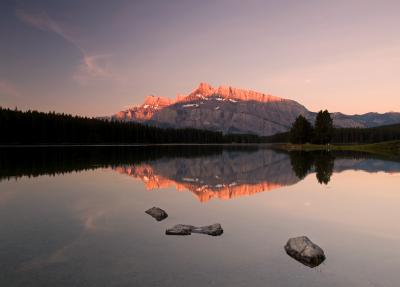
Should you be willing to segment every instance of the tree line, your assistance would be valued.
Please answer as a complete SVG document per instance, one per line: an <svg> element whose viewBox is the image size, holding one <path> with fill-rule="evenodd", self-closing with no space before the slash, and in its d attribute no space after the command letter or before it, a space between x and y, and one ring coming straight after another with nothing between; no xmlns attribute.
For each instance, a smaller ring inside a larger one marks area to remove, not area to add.
<svg viewBox="0 0 400 287"><path fill-rule="evenodd" d="M21 144L131 144L160 143L254 143L277 142L290 142L298 144L309 143L321 144L334 143L371 143L394 140L400 140L400 124L370 128L334 128L331 116L327 110L318 112L314 125L302 115L298 116L294 122L289 132L281 133L267 137L263 137L252 134L225 134L221 132L188 128L183 129L163 128L132 122L125 122L68 115L52 112L46 113L35 111L23 111L0 108L0 144L6 145Z"/></svg>
<svg viewBox="0 0 400 287"><path fill-rule="evenodd" d="M183 129L163 128L132 122L124 122L112 120L107 120L69 115L52 112L25 111L6 109L0 107L0 144L131 144L154 143L252 143L262 142L262 138L256 135L250 134L229 134L225 135L221 132L188 128Z"/></svg>
<svg viewBox="0 0 400 287"><path fill-rule="evenodd" d="M268 137L264 140L267 142L290 142L296 144L302 144L306 143L321 144L335 143L337 144L376 143L386 141L400 140L400 123L398 124L368 128L340 128L334 127L332 119L329 112L326 110L318 112L314 125L302 115L298 116L290 128L289 132L281 133Z"/></svg>
<svg viewBox="0 0 400 287"><path fill-rule="evenodd" d="M337 143L374 143L387 141L400 140L400 124L393 124L395 125L390 125L371 128L341 128L335 129L333 135L332 142Z"/></svg>

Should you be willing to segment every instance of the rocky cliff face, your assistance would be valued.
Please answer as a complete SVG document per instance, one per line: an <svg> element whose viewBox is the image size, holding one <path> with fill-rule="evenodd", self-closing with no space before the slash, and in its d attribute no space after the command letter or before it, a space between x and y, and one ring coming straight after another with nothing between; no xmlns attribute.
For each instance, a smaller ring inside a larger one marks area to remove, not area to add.
<svg viewBox="0 0 400 287"><path fill-rule="evenodd" d="M164 127L185 128L195 128L219 131L226 133L248 133L266 136L287 131L298 115L303 115L311 121L315 119L315 113L311 112L298 102L253 91L224 86L214 87L206 83L201 83L190 95L178 96L174 100L162 97L150 96L146 98L143 104L115 114L113 118L118 120L142 122ZM400 113L390 113L384 114L370 113L363 115L347 115L340 113L332 113L334 124L339 127L369 127L400 122Z"/></svg>
<svg viewBox="0 0 400 287"><path fill-rule="evenodd" d="M264 135L269 135L287 130L295 119L300 114L307 115L308 111L305 107L294 101L276 97L257 92L222 86L215 88L205 83L201 83L193 92L186 96L179 96L174 100L158 97L148 97L145 102L141 105L128 110L117 113L114 117L115 119L142 122L147 122L155 125L182 128L190 127L220 131L227 133L250 133Z"/></svg>
<svg viewBox="0 0 400 287"><path fill-rule="evenodd" d="M147 96L144 102L141 106L134 107L129 109L125 111L120 111L113 117L120 120L130 120L140 122L145 122L151 120L156 112L173 104L175 102L170 99L162 97L151 96Z"/></svg>

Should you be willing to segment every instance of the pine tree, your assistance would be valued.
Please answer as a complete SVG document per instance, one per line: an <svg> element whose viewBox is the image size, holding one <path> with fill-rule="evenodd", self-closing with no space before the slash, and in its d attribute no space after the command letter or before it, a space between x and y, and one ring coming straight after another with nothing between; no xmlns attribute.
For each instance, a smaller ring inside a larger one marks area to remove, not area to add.
<svg viewBox="0 0 400 287"><path fill-rule="evenodd" d="M333 122L329 112L327 110L323 111L322 110L317 114L316 118L314 132L314 138L313 142L317 144L326 144L331 142L334 133Z"/></svg>
<svg viewBox="0 0 400 287"><path fill-rule="evenodd" d="M303 144L311 141L313 133L313 128L311 124L304 116L300 115L296 118L296 119L292 126L290 130L290 142L292 143L299 144Z"/></svg>

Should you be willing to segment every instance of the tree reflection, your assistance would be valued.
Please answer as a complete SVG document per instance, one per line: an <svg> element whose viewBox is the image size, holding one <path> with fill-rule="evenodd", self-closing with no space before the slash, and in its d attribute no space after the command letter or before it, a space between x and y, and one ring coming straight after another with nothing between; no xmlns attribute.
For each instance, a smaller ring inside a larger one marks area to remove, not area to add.
<svg viewBox="0 0 400 287"><path fill-rule="evenodd" d="M335 158L330 152L326 152L324 151L322 152L316 153L315 158L315 167L316 175L317 179L320 184L328 184L333 173L334 163Z"/></svg>
<svg viewBox="0 0 400 287"><path fill-rule="evenodd" d="M334 163L335 157L331 152L323 151L313 152L295 151L289 152L291 161L292 168L294 172L299 179L304 179L308 174L314 170L316 173L316 178L320 184L328 184L333 173Z"/></svg>
<svg viewBox="0 0 400 287"><path fill-rule="evenodd" d="M299 179L304 179L312 169L314 162L314 158L310 152L296 151L294 152L290 152L290 161L294 172Z"/></svg>

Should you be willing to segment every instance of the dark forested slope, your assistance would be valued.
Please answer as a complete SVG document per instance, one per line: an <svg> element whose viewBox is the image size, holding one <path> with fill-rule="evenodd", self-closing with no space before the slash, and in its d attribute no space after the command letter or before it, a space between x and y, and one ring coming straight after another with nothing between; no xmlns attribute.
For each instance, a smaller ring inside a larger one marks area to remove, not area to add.
<svg viewBox="0 0 400 287"><path fill-rule="evenodd" d="M98 119L61 114L53 112L47 113L32 111L28 111L24 112L20 111L0 108L0 144L117 144L126 143L130 144L149 143L217 143L238 142L242 143L251 142L258 142L262 139L254 135L224 135L220 132L211 131L188 128L184 129L160 128L138 123L102 120Z"/></svg>

